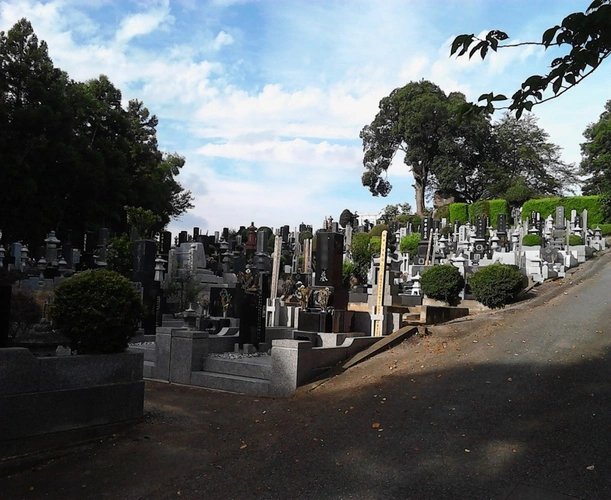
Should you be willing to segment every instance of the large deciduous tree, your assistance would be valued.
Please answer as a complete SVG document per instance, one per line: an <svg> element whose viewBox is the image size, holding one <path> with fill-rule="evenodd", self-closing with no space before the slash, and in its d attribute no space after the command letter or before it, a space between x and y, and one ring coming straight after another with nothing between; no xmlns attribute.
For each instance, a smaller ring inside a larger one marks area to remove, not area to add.
<svg viewBox="0 0 611 500"><path fill-rule="evenodd" d="M481 163L489 129L488 115L478 115L461 119L456 112L457 107L466 104L463 94L453 93L448 96L436 85L426 80L421 80L396 89L380 101L378 113L371 124L365 126L359 134L363 142L365 172L362 176L362 182L374 196L386 196L392 187L385 177L396 151L401 151L405 154L404 163L411 168L414 179L416 211L420 216L424 213L427 190L436 187L446 188L448 183L455 187L459 177L447 178L448 174L462 165L471 174L481 168ZM465 182L463 188L470 184Z"/></svg>

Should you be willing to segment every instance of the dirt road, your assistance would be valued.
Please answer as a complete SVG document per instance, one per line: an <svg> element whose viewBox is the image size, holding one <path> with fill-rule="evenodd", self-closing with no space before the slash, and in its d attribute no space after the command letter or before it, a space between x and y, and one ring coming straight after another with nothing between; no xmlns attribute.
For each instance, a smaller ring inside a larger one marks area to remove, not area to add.
<svg viewBox="0 0 611 500"><path fill-rule="evenodd" d="M548 283L537 289L537 296L498 313L488 313L432 328L430 336L414 338L324 383L305 388L289 399L258 398L147 382L145 420L124 434L71 451L65 456L0 480L0 498L106 499L171 498L242 499L404 499L564 498L611 499L611 321L611 253L605 253L561 283Z"/></svg>

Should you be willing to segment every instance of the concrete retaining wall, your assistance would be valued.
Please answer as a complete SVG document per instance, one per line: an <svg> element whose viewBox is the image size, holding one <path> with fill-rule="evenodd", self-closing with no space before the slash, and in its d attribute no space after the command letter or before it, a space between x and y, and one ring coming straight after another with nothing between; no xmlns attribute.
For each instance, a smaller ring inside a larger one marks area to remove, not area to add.
<svg viewBox="0 0 611 500"><path fill-rule="evenodd" d="M340 362L353 356L384 337L354 337L345 339L342 345L334 347L314 347L311 341L280 339L272 341L272 371L269 392L271 396L288 396L294 393L298 387L312 380L318 374L335 366Z"/></svg>
<svg viewBox="0 0 611 500"><path fill-rule="evenodd" d="M133 352L105 355L88 355L36 358L25 348L0 348L0 450L5 450L4 442L40 435L136 420L142 417L144 399L143 354Z"/></svg>

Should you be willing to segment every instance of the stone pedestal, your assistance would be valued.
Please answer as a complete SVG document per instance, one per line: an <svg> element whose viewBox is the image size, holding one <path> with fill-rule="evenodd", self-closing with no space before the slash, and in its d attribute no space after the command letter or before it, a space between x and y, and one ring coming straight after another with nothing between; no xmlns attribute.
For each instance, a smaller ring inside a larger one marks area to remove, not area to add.
<svg viewBox="0 0 611 500"><path fill-rule="evenodd" d="M169 381L184 384L191 384L191 371L201 371L203 367L203 360L208 354L208 333L194 330L184 329L173 329L171 332L171 341L169 355Z"/></svg>
<svg viewBox="0 0 611 500"><path fill-rule="evenodd" d="M319 311L302 311L299 312L299 329L304 331L315 332L322 332L329 333L332 331L333 321L332 315L330 313Z"/></svg>

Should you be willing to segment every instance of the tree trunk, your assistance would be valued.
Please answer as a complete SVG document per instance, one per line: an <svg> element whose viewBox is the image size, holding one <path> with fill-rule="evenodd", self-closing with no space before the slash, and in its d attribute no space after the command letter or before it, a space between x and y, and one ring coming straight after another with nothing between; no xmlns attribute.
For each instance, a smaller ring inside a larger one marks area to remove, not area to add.
<svg viewBox="0 0 611 500"><path fill-rule="evenodd" d="M425 189L421 179L415 176L415 181L413 185L415 192L415 204L416 214L422 217L424 214L425 209L424 196Z"/></svg>

